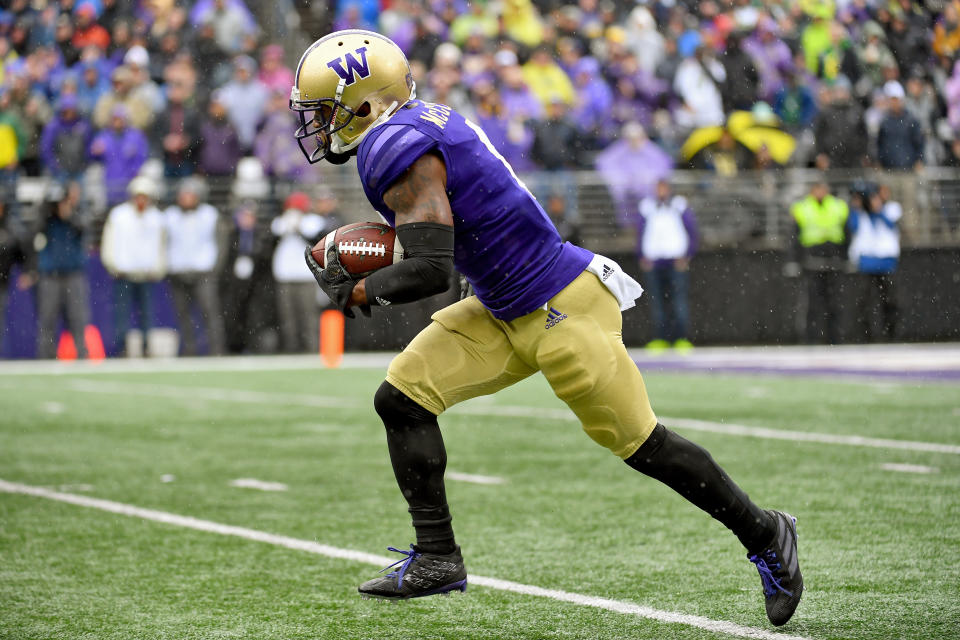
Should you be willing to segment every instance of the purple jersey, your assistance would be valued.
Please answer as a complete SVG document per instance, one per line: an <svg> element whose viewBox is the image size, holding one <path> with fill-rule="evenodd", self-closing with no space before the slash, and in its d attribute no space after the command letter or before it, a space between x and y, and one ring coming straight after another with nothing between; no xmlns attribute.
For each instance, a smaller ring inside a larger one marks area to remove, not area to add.
<svg viewBox="0 0 960 640"><path fill-rule="evenodd" d="M384 124L371 131L358 148L357 163L364 190L371 203L392 226L396 215L383 202L383 195L414 161L428 151L436 151L443 157L447 173L447 191L454 220L456 269L471 283L478 298L495 317L509 321L540 308L582 272L594 256L591 252L563 241L548 216L502 157L498 154L481 129L446 106L414 100L400 109Z"/></svg>

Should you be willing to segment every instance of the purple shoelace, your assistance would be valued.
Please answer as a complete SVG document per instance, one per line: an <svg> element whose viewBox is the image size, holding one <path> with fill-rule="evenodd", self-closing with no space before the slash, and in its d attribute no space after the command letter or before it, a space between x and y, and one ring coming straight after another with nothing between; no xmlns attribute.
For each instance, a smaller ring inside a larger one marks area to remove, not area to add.
<svg viewBox="0 0 960 640"><path fill-rule="evenodd" d="M388 551L399 553L407 557L401 559L390 565L382 569L380 573L401 565L398 571L394 571L388 574L387 577L397 577L397 585L398 589L402 587L403 577L409 566L413 561L422 554L416 551L412 543L409 550L402 550L392 547L388 547Z"/></svg>
<svg viewBox="0 0 960 640"><path fill-rule="evenodd" d="M781 564L777 562L776 553L771 551L761 555L754 555L748 556L748 559L755 564L762 580L765 595L769 597L776 595L777 591L781 591L787 595L793 597L791 592L782 587L779 580L774 576L773 571L781 569Z"/></svg>

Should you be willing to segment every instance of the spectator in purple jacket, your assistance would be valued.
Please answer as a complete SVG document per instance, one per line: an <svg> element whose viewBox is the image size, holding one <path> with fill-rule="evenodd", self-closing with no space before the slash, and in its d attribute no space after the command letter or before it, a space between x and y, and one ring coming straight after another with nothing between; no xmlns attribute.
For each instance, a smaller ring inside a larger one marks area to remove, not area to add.
<svg viewBox="0 0 960 640"><path fill-rule="evenodd" d="M92 158L103 163L108 206L115 206L127 199L127 186L138 173L149 154L149 143L143 132L131 126L127 107L118 103L112 110L109 126L98 133L94 138L90 146L90 154Z"/></svg>
<svg viewBox="0 0 960 640"><path fill-rule="evenodd" d="M87 165L87 152L92 136L92 126L80 113L76 96L67 94L62 97L55 116L45 126L41 136L39 153L42 163L59 182L79 181Z"/></svg>
<svg viewBox="0 0 960 640"><path fill-rule="evenodd" d="M779 29L773 19L768 16L763 16L759 21L754 34L744 40L742 44L743 51L747 52L756 64L760 79L760 88L759 97L764 101L771 103L777 91L784 85L782 70L792 68L792 55L789 47L779 36Z"/></svg>
<svg viewBox="0 0 960 640"><path fill-rule="evenodd" d="M500 93L488 83L476 86L474 92L479 98L476 113L477 123L486 134L494 148L508 161L515 171L522 172L532 171L536 168L530 156L530 151L534 141L534 133L526 118L519 116L510 118L500 97Z"/></svg>
<svg viewBox="0 0 960 640"><path fill-rule="evenodd" d="M637 252L650 302L654 339L646 346L653 351L661 351L672 345L680 352L687 352L692 346L689 337L689 312L688 297L690 261L697 248L698 234L696 220L684 197L673 195L669 180L665 178L657 182L655 195L641 199L636 219Z"/></svg>
<svg viewBox="0 0 960 640"><path fill-rule="evenodd" d="M239 138L237 132L229 120L227 114L227 109L222 100L219 92L213 92L208 109L208 117L200 126L200 150L198 160L198 170L202 173L209 176L231 176L235 171L239 160L242 154Z"/></svg>
<svg viewBox="0 0 960 640"><path fill-rule="evenodd" d="M274 89L267 104L267 111L253 144L254 155L259 159L266 173L270 176L283 180L299 180L309 173L313 166L303 162L303 157L297 142L289 133L299 125L294 114L289 108L289 88L285 91L281 89Z"/></svg>
<svg viewBox="0 0 960 640"><path fill-rule="evenodd" d="M607 82L603 79L599 62L593 57L583 57L576 62L571 71L576 94L575 103L571 116L583 133L599 140L608 141L612 132L604 128L609 124L609 112L613 103L613 93Z"/></svg>
<svg viewBox="0 0 960 640"><path fill-rule="evenodd" d="M518 118L524 121L532 119L540 119L544 113L543 105L537 97L529 88L524 80L522 68L518 64L517 55L511 50L500 50L495 56L498 77L500 81L500 96L506 116L510 118Z"/></svg>
<svg viewBox="0 0 960 640"><path fill-rule="evenodd" d="M630 122L623 126L621 138L610 145L596 156L596 166L607 185L613 199L618 208L620 221L624 224L631 224L636 212L636 204L641 198L653 194L655 182L670 175L673 168L673 162L669 155L648 138L642 126L636 122Z"/></svg>

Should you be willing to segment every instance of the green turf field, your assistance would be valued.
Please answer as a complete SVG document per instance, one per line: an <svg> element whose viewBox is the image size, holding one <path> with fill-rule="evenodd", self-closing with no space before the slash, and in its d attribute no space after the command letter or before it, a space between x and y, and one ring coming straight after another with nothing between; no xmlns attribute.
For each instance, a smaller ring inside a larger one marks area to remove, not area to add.
<svg viewBox="0 0 960 640"><path fill-rule="evenodd" d="M369 403L383 370L340 370L0 376L0 479L379 555L413 541L404 504L394 483L380 423ZM0 492L0 638L225 638L276 639L355 638L728 638L725 633L475 585L465 594L394 605L359 599L355 586L376 573L372 565L21 494ZM665 488L631 470L585 436L538 376L492 398L478 399L442 418L451 471L501 478L502 484L447 483L455 527L470 573L774 632L764 616L759 579L732 534ZM800 554L807 590L796 616L779 632L811 639L960 638L960 454L828 444L679 430L704 445L760 505L788 510L799 518ZM646 380L655 409L663 416L823 433L960 445L960 387L746 376L650 374ZM288 490L271 492L229 485L239 477L286 484ZM933 473L897 472L881 467L892 462L934 468Z"/></svg>

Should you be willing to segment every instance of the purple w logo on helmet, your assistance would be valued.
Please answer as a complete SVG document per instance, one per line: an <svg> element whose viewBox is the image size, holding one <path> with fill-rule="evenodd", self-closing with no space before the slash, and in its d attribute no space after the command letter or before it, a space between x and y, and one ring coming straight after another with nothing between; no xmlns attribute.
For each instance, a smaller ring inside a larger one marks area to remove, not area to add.
<svg viewBox="0 0 960 640"><path fill-rule="evenodd" d="M355 51L356 55L348 53L342 56L328 62L326 66L336 72L338 76L344 80L346 85L350 85L354 83L358 77L361 79L367 78L370 74L366 53L366 47L360 47Z"/></svg>

